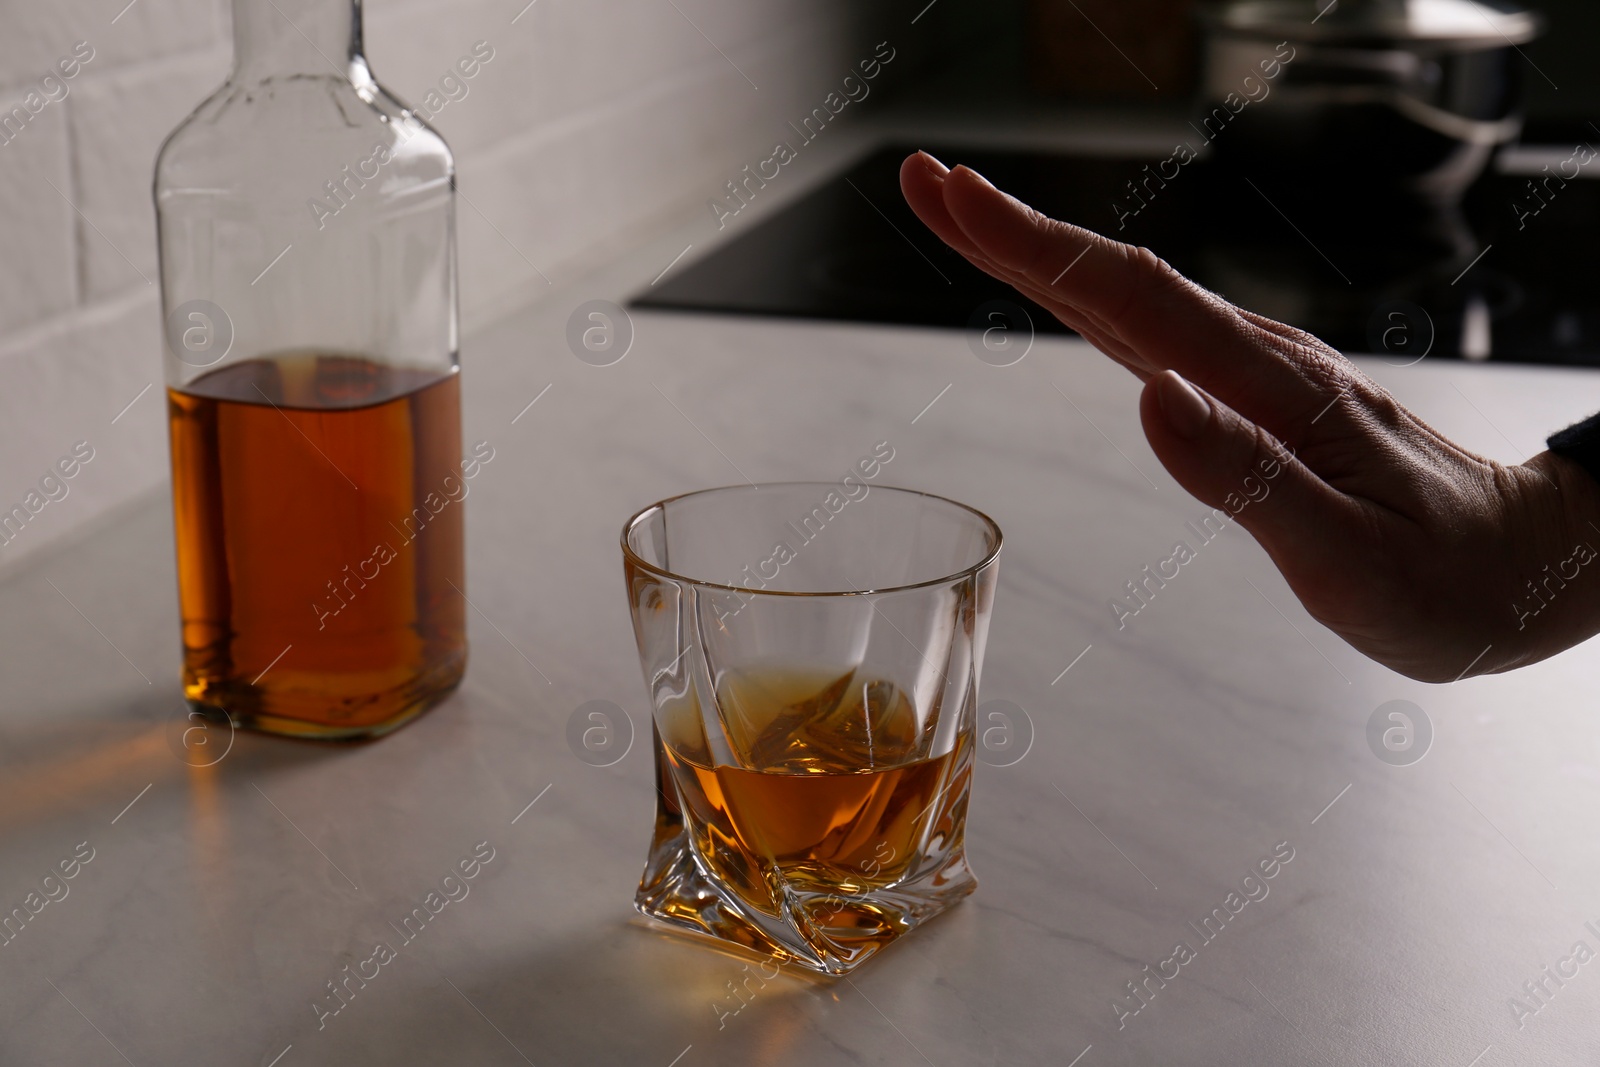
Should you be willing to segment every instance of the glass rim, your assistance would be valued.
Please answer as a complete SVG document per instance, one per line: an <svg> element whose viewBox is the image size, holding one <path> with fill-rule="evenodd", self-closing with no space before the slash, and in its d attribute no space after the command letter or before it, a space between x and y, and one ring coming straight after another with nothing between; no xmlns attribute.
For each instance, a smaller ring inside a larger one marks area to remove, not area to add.
<svg viewBox="0 0 1600 1067"><path fill-rule="evenodd" d="M651 503L630 516L623 526L620 542L625 561L661 578L687 585L730 592L741 596L818 597L866 596L901 592L949 584L972 577L994 563L1003 547L1004 535L998 524L987 514L972 506L939 494L892 485L872 485L871 489L922 497L942 503L968 513L992 534L993 544L978 562L942 576L918 582L856 590L795 591L752 588L688 576L656 565L642 558L629 544L630 535L648 515L672 503L690 498L734 491L759 491L762 487L749 484L732 484L685 492ZM838 487L837 481L795 480L765 483L767 488Z"/></svg>

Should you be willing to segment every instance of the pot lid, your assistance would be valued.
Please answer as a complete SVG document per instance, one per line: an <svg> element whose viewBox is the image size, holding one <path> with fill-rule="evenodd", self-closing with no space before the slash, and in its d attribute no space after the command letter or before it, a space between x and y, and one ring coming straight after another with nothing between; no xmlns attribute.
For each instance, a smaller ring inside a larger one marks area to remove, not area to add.
<svg viewBox="0 0 1600 1067"><path fill-rule="evenodd" d="M1492 47L1523 44L1535 38L1543 28L1542 16L1508 0L1238 0L1208 9L1204 17L1214 26L1235 33L1293 41L1371 41Z"/></svg>

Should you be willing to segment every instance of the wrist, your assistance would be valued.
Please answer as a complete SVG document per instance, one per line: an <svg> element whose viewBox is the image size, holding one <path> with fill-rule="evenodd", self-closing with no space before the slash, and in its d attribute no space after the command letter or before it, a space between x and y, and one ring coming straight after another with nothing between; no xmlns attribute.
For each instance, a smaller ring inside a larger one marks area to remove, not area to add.
<svg viewBox="0 0 1600 1067"><path fill-rule="evenodd" d="M1488 657L1498 663L1492 670L1503 671L1545 659L1600 633L1600 482L1577 461L1548 450L1507 471L1513 475L1510 533L1510 602L1507 613L1512 625L1505 632L1509 655Z"/></svg>

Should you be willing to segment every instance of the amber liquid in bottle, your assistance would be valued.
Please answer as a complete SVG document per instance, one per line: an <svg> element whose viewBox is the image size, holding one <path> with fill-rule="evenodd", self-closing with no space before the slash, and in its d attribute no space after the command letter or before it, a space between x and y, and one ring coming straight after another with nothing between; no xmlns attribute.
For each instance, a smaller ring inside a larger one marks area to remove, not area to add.
<svg viewBox="0 0 1600 1067"><path fill-rule="evenodd" d="M394 728L428 707L459 681L466 663L462 504L469 489L461 468L458 376L409 369L342 354L295 353L238 362L168 391L186 697L195 705L228 713L234 721L281 733L331 738L373 736Z"/></svg>
<svg viewBox="0 0 1600 1067"><path fill-rule="evenodd" d="M713 765L698 723L698 709L686 706L661 724L659 773L672 783L672 794L660 818L686 821L699 853L750 906L772 914L780 905L773 874L788 886L818 895L807 904L808 920L827 929L836 941L892 940L900 931L851 895L893 885L925 853L930 838L942 836L941 849L960 850L973 752L964 741L943 756L923 756L931 739L920 729L911 700L891 682L864 678L852 670L831 678L809 671L765 670L725 676L717 688L721 723L732 749L750 766ZM658 826L658 836L676 826Z"/></svg>

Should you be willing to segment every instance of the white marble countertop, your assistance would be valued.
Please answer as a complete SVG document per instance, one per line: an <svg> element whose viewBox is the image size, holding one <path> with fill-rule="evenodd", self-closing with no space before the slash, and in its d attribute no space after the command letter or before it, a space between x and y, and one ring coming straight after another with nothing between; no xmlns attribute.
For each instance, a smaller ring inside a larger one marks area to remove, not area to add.
<svg viewBox="0 0 1600 1067"><path fill-rule="evenodd" d="M38 913L0 951L0 1064L372 1064L885 1065L1593 1064L1600 1045L1600 962L1561 964L1579 940L1600 951L1600 644L1513 675L1429 688L1372 666L1308 618L1244 531L1226 530L1121 632L1107 601L1205 512L1158 467L1136 425L1137 382L1080 342L1043 338L1016 367L982 365L959 333L636 313L633 350L614 367L589 367L566 351L566 315L586 299L619 297L647 283L683 244L676 233L469 340L464 350L467 441L490 440L497 456L472 485L468 518L472 660L462 689L421 720L370 746L320 746L245 734L218 737L214 766L184 761L169 502L154 497L0 578L0 910L37 905ZM950 495L993 514L1007 535L982 694L1026 708L1035 740L1018 764L978 767L968 840L979 892L842 983L788 972L734 1001L745 961L643 926L630 909L652 822L648 713L623 592L617 536L626 515L661 496L707 485L827 476L885 438L896 448L891 481ZM1427 362L1371 371L1443 431L1496 458L1523 459L1553 427L1600 407L1600 374ZM591 699L614 700L631 716L636 742L613 767L588 766L566 746L567 717ZM1367 719L1392 698L1419 704L1436 735L1424 760L1391 767L1368 749ZM407 943L392 926L473 850L493 852L468 892ZM1294 856L1209 942L1193 929L1273 851ZM314 1002L381 941L395 953L345 1010L320 1022ZM1194 957L1119 1029L1118 1002L1182 940ZM1578 969L1558 987L1542 967ZM1517 1022L1511 997L1541 1009ZM75 878L44 883L64 859Z"/></svg>

